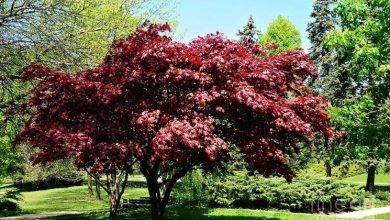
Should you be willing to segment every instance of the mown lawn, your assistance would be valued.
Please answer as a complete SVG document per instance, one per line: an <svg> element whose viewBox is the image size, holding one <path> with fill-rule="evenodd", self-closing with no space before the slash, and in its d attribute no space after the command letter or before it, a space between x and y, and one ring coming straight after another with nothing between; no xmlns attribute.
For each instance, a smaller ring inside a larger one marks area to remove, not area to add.
<svg viewBox="0 0 390 220"><path fill-rule="evenodd" d="M390 213L386 214L384 214L375 216L374 219L375 220L389 220L390 218Z"/></svg>
<svg viewBox="0 0 390 220"><path fill-rule="evenodd" d="M67 211L71 210L74 211L97 210L108 209L108 201L105 192L102 192L102 200L98 200L93 196L88 193L87 186L76 186L74 187L60 188L27 192L22 192L23 200L20 204L23 211L31 213L43 212L60 211ZM142 197L147 195L147 190L144 188L128 188L125 193L125 198L137 198Z"/></svg>
<svg viewBox="0 0 390 220"><path fill-rule="evenodd" d="M23 199L20 203L21 208L23 211L23 213L38 213L42 212L65 211L82 211L105 210L108 208L108 202L106 193L102 190L102 200L95 199L95 196L89 194L88 191L87 186L78 186L58 188L41 190L31 191L25 191L21 193ZM147 196L147 189L143 188L134 188L130 187L132 188L127 188L122 198L138 198ZM1 192L4 191L12 188L2 188Z"/></svg>
<svg viewBox="0 0 390 220"><path fill-rule="evenodd" d="M355 176L354 176L344 179L343 178L343 182L353 183L358 184L366 184L367 176L367 174L363 174ZM389 185L390 187L390 174L377 174L375 178L375 184L381 186L385 186Z"/></svg>

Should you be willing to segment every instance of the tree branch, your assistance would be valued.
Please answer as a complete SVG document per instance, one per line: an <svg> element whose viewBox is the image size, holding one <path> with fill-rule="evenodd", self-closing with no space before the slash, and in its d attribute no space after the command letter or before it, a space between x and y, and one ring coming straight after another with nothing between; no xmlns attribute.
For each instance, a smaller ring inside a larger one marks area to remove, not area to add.
<svg viewBox="0 0 390 220"><path fill-rule="evenodd" d="M95 181L99 183L104 190L108 193L110 192L108 190L100 180L100 179L96 177L97 176L91 174L85 166L84 169L87 173L89 175L93 178L94 178Z"/></svg>

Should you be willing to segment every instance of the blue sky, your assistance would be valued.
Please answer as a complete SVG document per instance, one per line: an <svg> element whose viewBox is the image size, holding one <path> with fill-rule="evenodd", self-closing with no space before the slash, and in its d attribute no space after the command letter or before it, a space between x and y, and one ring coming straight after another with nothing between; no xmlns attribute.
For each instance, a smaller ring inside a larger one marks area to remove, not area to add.
<svg viewBox="0 0 390 220"><path fill-rule="evenodd" d="M225 34L229 38L237 39L236 32L246 24L249 15L253 16L257 27L264 33L269 23L275 19L279 15L289 18L300 31L302 35L303 47L307 50L310 46L310 42L307 38L306 28L307 24L310 20L310 15L314 0L181 0L177 8L178 12L179 20L178 32L185 34L182 41L186 42L198 36L201 36L218 31Z"/></svg>

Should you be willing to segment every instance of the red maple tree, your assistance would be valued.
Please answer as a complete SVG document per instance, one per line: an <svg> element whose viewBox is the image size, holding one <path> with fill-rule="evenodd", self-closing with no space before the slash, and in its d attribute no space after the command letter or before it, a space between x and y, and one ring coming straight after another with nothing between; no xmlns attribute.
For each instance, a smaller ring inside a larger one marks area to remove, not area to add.
<svg viewBox="0 0 390 220"><path fill-rule="evenodd" d="M195 167L211 169L222 161L229 161L227 154L233 143L244 153L250 168L267 176L275 174L291 179L294 175L286 164L285 155L296 149L296 144L317 131L331 138L335 133L329 122L327 114L328 102L304 85L305 78L317 76L307 55L301 49L259 59L267 51L257 45L229 40L217 33L198 38L187 44L175 42L165 33L170 30L169 25L159 25L147 23L127 38L115 41L103 63L97 67L71 74L33 64L24 70L24 80L39 80L28 103L33 112L24 129L17 137L17 143L27 142L38 150L31 160L44 164L66 157L73 157L77 166L86 170L91 176L107 174L107 183L102 185L110 196L110 213L114 217L133 162L139 163L140 170L146 179L150 197L153 219L161 219L174 184L189 171Z"/></svg>

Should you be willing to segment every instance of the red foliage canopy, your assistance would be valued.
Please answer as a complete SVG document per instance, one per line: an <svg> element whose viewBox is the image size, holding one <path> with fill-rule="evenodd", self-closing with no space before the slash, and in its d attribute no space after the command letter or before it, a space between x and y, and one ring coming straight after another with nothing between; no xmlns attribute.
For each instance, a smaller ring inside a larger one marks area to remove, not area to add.
<svg viewBox="0 0 390 220"><path fill-rule="evenodd" d="M17 138L17 142L27 142L39 149L33 159L37 163L45 163L69 156L75 157L77 166L92 168L96 173L107 172L114 168L121 168L132 157L152 164L159 163L167 169L197 166L211 167L223 160L228 159L227 154L232 143L239 147L252 168L266 175L277 173L291 178L292 173L286 164L284 154L294 149L297 142L317 131L329 137L334 136L334 131L329 125L326 112L328 105L326 100L311 92L303 83L306 78L316 76L308 55L301 50L292 51L262 59L257 58L266 51L256 45L229 40L218 34L211 34L194 40L188 44L176 43L164 33L170 30L168 25L147 24L125 39L121 39L113 43L110 53L98 67L72 74L50 69L34 64L24 70L24 80L40 80L28 104L34 112Z"/></svg>

